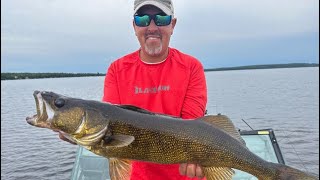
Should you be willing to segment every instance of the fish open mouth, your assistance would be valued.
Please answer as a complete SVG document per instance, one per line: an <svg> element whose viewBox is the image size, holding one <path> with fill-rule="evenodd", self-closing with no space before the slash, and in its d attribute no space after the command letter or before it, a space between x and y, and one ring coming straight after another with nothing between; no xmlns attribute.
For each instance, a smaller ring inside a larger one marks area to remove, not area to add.
<svg viewBox="0 0 320 180"><path fill-rule="evenodd" d="M48 128L50 127L50 125L47 121L48 117L45 110L46 108L45 104L46 104L43 99L40 91L34 91L33 95L35 99L36 104L36 108L37 114L36 114L32 116L28 116L26 119L27 123L31 125L39 127Z"/></svg>

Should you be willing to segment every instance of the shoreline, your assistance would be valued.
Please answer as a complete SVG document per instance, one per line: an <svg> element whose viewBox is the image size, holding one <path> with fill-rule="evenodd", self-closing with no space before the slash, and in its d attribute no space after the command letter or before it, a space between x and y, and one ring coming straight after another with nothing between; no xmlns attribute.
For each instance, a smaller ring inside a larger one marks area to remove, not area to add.
<svg viewBox="0 0 320 180"><path fill-rule="evenodd" d="M315 63L290 63L288 64L275 64L257 65L240 66L234 67L227 67L207 69L203 70L206 72L207 71L222 71L239 70L248 70L265 69L270 69L287 68L295 68L312 67L319 67L319 64Z"/></svg>
<svg viewBox="0 0 320 180"><path fill-rule="evenodd" d="M76 77L82 77L105 76L105 73L61 73L42 73L20 72L14 72L16 73L4 72L6 73L1 73L1 80L11 80L32 79L54 78ZM242 70L246 70L267 69L288 68L293 68L314 67L319 67L319 64L315 63L291 63L287 64L275 64L257 65L239 66L233 67L211 68L205 68L204 70L205 72L216 71L223 71Z"/></svg>

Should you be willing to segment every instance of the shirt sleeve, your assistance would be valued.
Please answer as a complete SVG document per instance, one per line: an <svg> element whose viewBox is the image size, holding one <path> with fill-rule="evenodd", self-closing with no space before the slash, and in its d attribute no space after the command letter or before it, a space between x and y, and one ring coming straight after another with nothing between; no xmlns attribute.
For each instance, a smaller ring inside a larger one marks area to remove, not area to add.
<svg viewBox="0 0 320 180"><path fill-rule="evenodd" d="M104 92L103 96L102 101L107 102L114 104L120 104L120 98L119 94L118 85L116 74L116 71L114 63L112 63L109 68L106 74L104 82Z"/></svg>
<svg viewBox="0 0 320 180"><path fill-rule="evenodd" d="M198 62L192 67L191 71L189 83L187 89L185 98L182 106L181 117L184 119L193 119L204 116L205 115L207 100L207 89L205 76L203 67L200 62Z"/></svg>

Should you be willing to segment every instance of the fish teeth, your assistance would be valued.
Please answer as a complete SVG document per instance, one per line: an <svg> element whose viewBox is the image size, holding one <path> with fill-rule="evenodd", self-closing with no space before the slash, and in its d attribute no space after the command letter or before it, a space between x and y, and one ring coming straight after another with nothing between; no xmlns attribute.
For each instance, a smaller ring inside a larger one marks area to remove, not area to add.
<svg viewBox="0 0 320 180"><path fill-rule="evenodd" d="M41 93L39 93L35 96L37 96L38 106L39 104L39 112L41 117L42 115L44 110L42 109L44 109L43 105L44 107L43 101L43 97L42 99Z"/></svg>
<svg viewBox="0 0 320 180"><path fill-rule="evenodd" d="M50 121L54 116L55 112L54 114L54 111L49 104L45 101L44 102L45 105L48 118L47 121L49 121L50 123Z"/></svg>

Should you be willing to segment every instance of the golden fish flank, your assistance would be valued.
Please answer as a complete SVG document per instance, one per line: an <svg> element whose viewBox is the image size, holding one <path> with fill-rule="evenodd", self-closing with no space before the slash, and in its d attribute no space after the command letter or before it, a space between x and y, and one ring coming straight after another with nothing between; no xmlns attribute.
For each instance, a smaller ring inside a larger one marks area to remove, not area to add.
<svg viewBox="0 0 320 180"><path fill-rule="evenodd" d="M43 92L35 91L34 95L36 102L37 114L31 117L27 117L27 122L33 126L42 127L58 130L71 140L76 143L99 155L109 158L111 180L130 177L131 160L136 160L167 164L186 163L196 163L202 165L206 178L210 180L232 179L235 168L249 173L260 179L267 180L279 180L294 179L312 180L319 179L318 177L282 164L278 164L265 161L248 150L245 145L240 135L229 118L223 115L207 116L191 121L184 121L181 119L153 113L137 107L126 105L114 105L97 101L78 99L64 96L51 92Z"/></svg>

